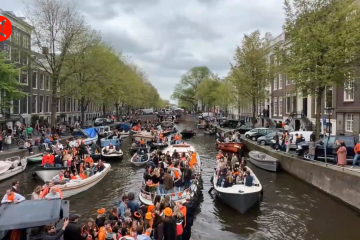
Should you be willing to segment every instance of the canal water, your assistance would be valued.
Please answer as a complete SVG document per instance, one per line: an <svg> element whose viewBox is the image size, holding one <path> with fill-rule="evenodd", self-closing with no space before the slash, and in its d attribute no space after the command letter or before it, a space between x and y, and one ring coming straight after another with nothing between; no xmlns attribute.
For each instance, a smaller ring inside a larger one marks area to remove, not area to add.
<svg viewBox="0 0 360 240"><path fill-rule="evenodd" d="M272 173L250 166L262 183L264 190L264 197L262 202L245 214L240 214L223 204L208 192L211 186L209 181L213 172L215 162L214 158L217 152L213 136L206 136L199 130L197 136L189 141L199 152L202 161L204 186L203 195L192 231L192 239L224 239L229 240L248 239L261 240L265 239L294 240L310 239L327 240L343 239L341 240L359 239L359 233L360 219L359 212L355 211L311 186L299 180L284 172ZM82 222L89 217L96 217L96 209L103 207L110 208L123 194L132 191L138 193L139 187L144 169L135 167L130 164L130 156L127 151L130 144L130 138L124 140L122 148L125 154L121 162L111 162L112 170L102 181L89 190L69 198L71 212L80 214ZM41 180L32 179L31 174L34 165L29 165L25 172L10 179L0 182L0 193L5 193L6 188L10 187L12 181L20 180L21 184L20 190L22 194L29 198L32 191L38 185L43 184ZM195 126L194 122L179 124L179 129L183 129L189 125Z"/></svg>

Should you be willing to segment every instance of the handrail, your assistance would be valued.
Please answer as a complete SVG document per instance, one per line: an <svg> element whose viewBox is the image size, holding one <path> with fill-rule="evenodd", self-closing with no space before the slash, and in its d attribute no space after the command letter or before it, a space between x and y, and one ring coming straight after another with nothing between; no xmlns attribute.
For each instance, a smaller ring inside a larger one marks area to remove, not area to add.
<svg viewBox="0 0 360 240"><path fill-rule="evenodd" d="M184 192L189 192L190 189L191 191L191 186L194 182L196 180L196 181L198 180L195 179L191 180L191 184L189 188L187 188L180 192L183 193L180 195L183 195ZM149 192L145 191L142 187L147 185L144 183L146 182L142 182L142 184L141 189L140 187L141 192L142 192L148 195L151 195L151 192ZM163 194L157 194L156 192L156 195L163 196L169 196L167 195L171 196L173 194L178 194L174 192L175 193Z"/></svg>

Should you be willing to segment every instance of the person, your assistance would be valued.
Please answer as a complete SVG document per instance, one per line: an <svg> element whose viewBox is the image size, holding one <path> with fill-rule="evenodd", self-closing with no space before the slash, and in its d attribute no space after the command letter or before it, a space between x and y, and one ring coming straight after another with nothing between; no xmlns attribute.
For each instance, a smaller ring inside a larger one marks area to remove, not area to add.
<svg viewBox="0 0 360 240"><path fill-rule="evenodd" d="M31 200L41 200L40 196L41 194L42 187L40 185L36 187L31 195Z"/></svg>
<svg viewBox="0 0 360 240"><path fill-rule="evenodd" d="M163 226L164 236L164 240L173 240L177 239L176 236L176 219L172 216L173 214L172 209L168 207L166 208L165 208L163 212L165 216L163 220L164 228Z"/></svg>
<svg viewBox="0 0 360 240"><path fill-rule="evenodd" d="M246 170L245 182L245 186L251 187L253 184L253 175L252 177L249 170Z"/></svg>
<svg viewBox="0 0 360 240"><path fill-rule="evenodd" d="M26 198L19 194L14 192L13 189L8 189L7 191L6 189L6 194L4 196L1 202L1 204L9 203L13 203L16 204L21 202L25 200L25 199Z"/></svg>
<svg viewBox="0 0 360 240"><path fill-rule="evenodd" d="M337 165L341 166L343 167L347 165L347 149L344 143L345 142L340 142L341 145L337 152L337 161L338 159Z"/></svg>
<svg viewBox="0 0 360 240"><path fill-rule="evenodd" d="M56 187L52 187L48 193L47 195L46 193L45 199L48 200L56 199L60 199L60 195L59 192L58 192Z"/></svg>
<svg viewBox="0 0 360 240"><path fill-rule="evenodd" d="M32 145L30 141L26 141L24 144L24 149L28 149L29 153L32 154L33 153L32 150Z"/></svg>
<svg viewBox="0 0 360 240"><path fill-rule="evenodd" d="M81 229L78 224L79 215L75 214L71 214L69 218L69 222L67 227L64 232L64 240L75 240L82 239L81 233Z"/></svg>
<svg viewBox="0 0 360 240"><path fill-rule="evenodd" d="M122 200L119 205L118 210L118 215L119 217L123 217L124 214L127 208L127 204L128 200L129 200L127 195L123 195Z"/></svg>
<svg viewBox="0 0 360 240"><path fill-rule="evenodd" d="M128 195L128 200L127 207L131 210L131 214L133 214L139 210L139 206L138 202L136 202L135 198L135 194L131 192Z"/></svg>
<svg viewBox="0 0 360 240"><path fill-rule="evenodd" d="M360 158L360 141L355 145L354 149L355 157L354 155L353 163L351 168L355 167L356 165L357 160L359 160Z"/></svg>
<svg viewBox="0 0 360 240"><path fill-rule="evenodd" d="M18 193L19 193L19 185L20 185L19 181L15 181L12 183L12 187L11 187L13 191L13 192Z"/></svg>
<svg viewBox="0 0 360 240"><path fill-rule="evenodd" d="M136 240L151 240L151 238L145 234L143 232L143 228L142 226L138 226L137 229L137 233Z"/></svg>
<svg viewBox="0 0 360 240"><path fill-rule="evenodd" d="M182 236L182 240L190 240L191 236L191 228L193 225L194 216L195 210L195 205L191 199L190 195L187 195L186 197L186 201L184 205L185 208L186 206L186 224L184 228Z"/></svg>
<svg viewBox="0 0 360 240"><path fill-rule="evenodd" d="M315 155L316 145L314 141L314 139L310 139L309 152L310 161L311 160L315 160Z"/></svg>
<svg viewBox="0 0 360 240"><path fill-rule="evenodd" d="M62 229L57 233L56 234L56 229L54 225L52 224L46 225L44 228L44 234L42 238L42 240L58 240L62 238L67 227L69 223L69 220L65 219L63 225Z"/></svg>
<svg viewBox="0 0 360 240"><path fill-rule="evenodd" d="M54 185L54 182L50 181L49 183L48 181L48 184L41 193L40 198L43 199L49 192L52 187L55 187L56 190L59 194L60 198L63 198L62 192L59 188Z"/></svg>

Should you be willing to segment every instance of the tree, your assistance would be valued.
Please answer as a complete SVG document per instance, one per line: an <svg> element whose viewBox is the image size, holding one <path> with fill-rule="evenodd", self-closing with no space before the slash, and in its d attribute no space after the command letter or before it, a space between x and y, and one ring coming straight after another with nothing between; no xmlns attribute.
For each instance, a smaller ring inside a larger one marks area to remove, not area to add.
<svg viewBox="0 0 360 240"><path fill-rule="evenodd" d="M220 82L216 79L212 79L208 78L210 79L205 79L203 80L198 84L197 95L198 98L201 99L203 104L208 106L209 107L214 107L218 97L217 92L219 85L220 87Z"/></svg>
<svg viewBox="0 0 360 240"><path fill-rule="evenodd" d="M359 61L360 46L359 42L360 36L360 11L359 6L356 0L293 0L292 2L285 0L285 9L286 21L284 27L287 40L287 44L278 46L276 52L281 71L286 74L288 79L292 79L296 84L296 91L301 94L310 95L316 99L316 123L320 123L322 100L326 88L337 85L348 86L348 91L354 91L354 75L359 68L355 67ZM320 130L320 125L316 124L316 136L319 136Z"/></svg>
<svg viewBox="0 0 360 240"><path fill-rule="evenodd" d="M270 67L267 63L267 59L269 52L268 43L263 40L259 31L255 31L248 35L245 34L242 43L241 47L237 46L234 57L235 64L232 68L231 75L231 79L235 81L237 85L238 94L240 94L237 98L243 97L250 100L252 107L252 123L254 128L256 122L256 112L257 102L265 100L267 96L266 88L268 85L268 80L270 76Z"/></svg>
<svg viewBox="0 0 360 240"><path fill-rule="evenodd" d="M194 67L187 72L186 74L182 75L180 82L176 85L173 93L171 98L174 99L184 102L187 102L191 104L196 111L197 109L197 102L198 100L197 95L198 85L205 79L209 79L212 74L210 70L207 67L204 66L200 67Z"/></svg>
<svg viewBox="0 0 360 240"><path fill-rule="evenodd" d="M232 97L231 87L232 87L228 79L226 78L219 81L219 84L215 92L216 96L216 100L215 103L219 106L221 110L225 110L225 114L227 115L229 105L234 102L233 98Z"/></svg>
<svg viewBox="0 0 360 240"><path fill-rule="evenodd" d="M3 113L4 109L11 107L11 100L17 100L23 98L26 94L21 90L21 86L18 80L19 72L21 69L18 68L13 64L9 62L5 59L5 52L1 51L0 52L0 113Z"/></svg>
<svg viewBox="0 0 360 240"><path fill-rule="evenodd" d="M64 89L70 77L74 72L68 70L64 71L64 64L71 50L81 43L83 39L81 37L86 29L83 17L76 9L71 2L62 0L35 0L34 4L26 8L26 16L33 28L32 36L33 38L33 45L37 51L42 51L46 59L31 59L35 64L47 72L51 80L51 125L55 124L56 117L57 103L61 97L58 91L59 88ZM66 94L63 90L61 94Z"/></svg>

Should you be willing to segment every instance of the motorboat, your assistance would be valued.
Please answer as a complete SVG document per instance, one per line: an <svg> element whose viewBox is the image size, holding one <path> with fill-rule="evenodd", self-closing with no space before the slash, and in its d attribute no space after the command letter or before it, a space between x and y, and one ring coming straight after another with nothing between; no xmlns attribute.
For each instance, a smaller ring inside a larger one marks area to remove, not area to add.
<svg viewBox="0 0 360 240"><path fill-rule="evenodd" d="M121 149L119 147L115 147L115 146L111 149L110 150L109 146L105 146L107 147L103 147L101 151L101 154L103 158L121 158L123 157L123 153Z"/></svg>
<svg viewBox="0 0 360 240"><path fill-rule="evenodd" d="M134 138L151 139L154 138L153 133L150 131L140 131L133 135Z"/></svg>
<svg viewBox="0 0 360 240"><path fill-rule="evenodd" d="M36 154L28 157L26 158L28 163L37 163L42 162L43 154L44 153L39 153L41 154Z"/></svg>
<svg viewBox="0 0 360 240"><path fill-rule="evenodd" d="M0 161L0 181L3 180L7 179L22 172L26 169L27 163L27 162L26 158L22 158L21 160L19 156L15 156L15 157L8 158L4 161Z"/></svg>
<svg viewBox="0 0 360 240"><path fill-rule="evenodd" d="M139 150L143 150L148 152L150 151L150 147L148 146L140 146L134 145L134 142L133 144L129 149L129 151L130 153L134 153Z"/></svg>
<svg viewBox="0 0 360 240"><path fill-rule="evenodd" d="M45 167L41 165L37 165L34 171L34 172L41 180L45 182L50 181L52 180L54 176L58 175L61 170L65 170L68 168L66 167Z"/></svg>
<svg viewBox="0 0 360 240"><path fill-rule="evenodd" d="M243 183L235 184L230 187L225 188L223 187L217 186L217 182L218 178L216 172L214 172L213 181L213 186L217 197L224 203L233 208L242 214L246 212L257 203L261 200L262 196L262 186L260 182L252 171L248 166L247 168L250 172L251 176L253 176L253 186L247 186Z"/></svg>
<svg viewBox="0 0 360 240"><path fill-rule="evenodd" d="M159 142L161 143L153 142L149 142L149 144L148 144L151 149L161 149L167 147L168 147L169 144L166 142Z"/></svg>
<svg viewBox="0 0 360 240"><path fill-rule="evenodd" d="M101 137L105 137L109 136L112 132L112 129L111 131L110 126L100 126L98 129L98 135Z"/></svg>
<svg viewBox="0 0 360 240"><path fill-rule="evenodd" d="M111 145L115 147L120 147L122 143L122 140L118 138L115 136L109 136L111 137L101 139L100 141L100 145L102 148L107 146Z"/></svg>
<svg viewBox="0 0 360 240"><path fill-rule="evenodd" d="M69 180L71 181L64 183L66 184L61 184L55 185L62 191L63 197L63 198L67 198L74 195L78 194L89 189L95 185L99 182L107 175L111 168L111 165L107 163L103 163L105 167L103 171L99 172L97 172L93 175L87 178L79 180Z"/></svg>
<svg viewBox="0 0 360 240"><path fill-rule="evenodd" d="M89 145L98 140L97 128L89 128L85 129L79 129L73 133L73 134L76 139L77 140L74 140L69 143L70 147L78 147L81 143L83 141L85 145Z"/></svg>
<svg viewBox="0 0 360 240"><path fill-rule="evenodd" d="M129 137L130 133L130 131L120 131L122 132L118 132L118 135L123 139Z"/></svg>
<svg viewBox="0 0 360 240"><path fill-rule="evenodd" d="M161 123L161 127L164 128L173 128L174 127L174 123L171 121L164 121Z"/></svg>
<svg viewBox="0 0 360 240"><path fill-rule="evenodd" d="M183 138L190 138L196 135L196 132L194 130L190 129L186 129L180 132Z"/></svg>
<svg viewBox="0 0 360 240"><path fill-rule="evenodd" d="M32 228L43 228L44 225L56 223L65 218L69 218L70 208L70 203L68 200L54 199L50 201L28 200L21 202L21 204L2 204L0 207L1 216L0 219L0 239L11 239L4 236L8 234L8 231L20 229L22 230L18 239L29 239L28 233L32 232ZM20 217L13 217L18 216Z"/></svg>
<svg viewBox="0 0 360 240"><path fill-rule="evenodd" d="M130 161L134 166L143 166L147 164L151 159L151 153L143 151L145 152L142 153L136 152L132 157Z"/></svg>
<svg viewBox="0 0 360 240"><path fill-rule="evenodd" d="M162 132L164 136L167 136L171 134L177 133L178 130L175 128L172 128L168 129L163 130L163 132Z"/></svg>
<svg viewBox="0 0 360 240"><path fill-rule="evenodd" d="M250 151L249 154L249 158L248 160L254 165L258 167L269 171L276 172L277 172L279 168L279 164L278 160L268 155L258 151Z"/></svg>
<svg viewBox="0 0 360 240"><path fill-rule="evenodd" d="M245 147L245 144L242 142L229 142L227 143L216 140L217 148L224 151L229 152L237 153L240 149L241 148Z"/></svg>

